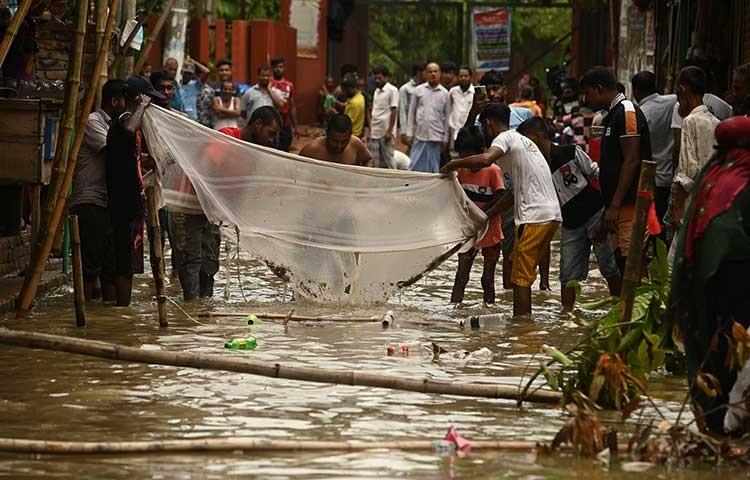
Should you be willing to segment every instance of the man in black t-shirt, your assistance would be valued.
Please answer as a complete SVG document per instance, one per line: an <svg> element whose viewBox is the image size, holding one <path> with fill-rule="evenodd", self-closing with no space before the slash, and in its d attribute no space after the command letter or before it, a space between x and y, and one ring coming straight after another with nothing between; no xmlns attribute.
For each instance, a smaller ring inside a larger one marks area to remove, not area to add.
<svg viewBox="0 0 750 480"><path fill-rule="evenodd" d="M551 141L555 133L541 117L534 117L525 121L517 128L518 132L530 139L537 145L549 164L562 212L562 225L560 243L560 268L561 300L564 311L572 310L576 297L575 288L566 284L573 280L580 282L586 280L589 270L589 260L592 244L601 274L606 279L611 295L619 295L621 287L621 274L615 260L614 253L608 236L604 241L593 242L595 230L599 224L603 214L603 202L600 193L590 185L588 178L599 178L599 166L579 147L575 145L554 146Z"/></svg>
<svg viewBox="0 0 750 480"><path fill-rule="evenodd" d="M143 229L145 213L145 197L141 167L141 158L142 136L140 131L145 110L152 100L164 100L165 96L158 92L146 78L141 76L132 76L126 80L125 96L127 103L126 112L113 119L107 136L106 151L106 179L108 194L108 206L113 234L115 273L114 281L118 306L128 306L131 298L133 273L143 273Z"/></svg>
<svg viewBox="0 0 750 480"><path fill-rule="evenodd" d="M617 83L612 72L604 67L594 67L581 78L580 84L588 105L594 110L605 110L606 114L603 121L604 135L601 143L600 164L600 180L605 210L599 229L599 236L609 233L613 235L613 245L620 270L624 270L625 260L629 250L635 216L635 201L641 161L652 159L648 123L642 111L617 90Z"/></svg>

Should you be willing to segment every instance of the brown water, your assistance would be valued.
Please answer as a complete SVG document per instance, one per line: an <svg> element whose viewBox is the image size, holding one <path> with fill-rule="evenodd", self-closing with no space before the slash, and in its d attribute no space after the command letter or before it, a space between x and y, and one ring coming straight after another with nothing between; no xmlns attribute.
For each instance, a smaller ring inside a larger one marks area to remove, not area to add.
<svg viewBox="0 0 750 480"><path fill-rule="evenodd" d="M566 419L559 409L529 404L519 411L513 402L422 394L369 388L308 383L221 372L113 362L68 354L0 346L0 436L47 440L116 441L239 436L270 439L337 440L440 439L451 424L467 439L493 439L549 442ZM381 315L388 309L396 311L397 327L385 330L379 324L337 325L282 324L266 321L251 333L258 339L258 349L252 352L224 351L223 341L249 333L241 318L189 318L170 303L168 329L159 330L148 276L136 279L133 305L125 309L95 304L88 305L88 328L75 330L71 290L64 289L38 302L28 320L17 321L8 316L0 321L5 327L115 342L144 348L245 356L284 364L335 369L353 369L397 375L518 385L532 357L544 342L563 347L573 344L580 331L570 327L559 313L556 257L553 261L553 293L534 291L534 320L511 320L511 293L498 287L498 305L490 309L481 306L480 265L476 264L463 308L453 309L448 304L456 264L453 259L385 306L357 309L283 301L291 296L265 267L244 256L240 264L243 287L241 292L233 266L228 301L223 298L226 278L222 263L214 300L183 305L177 280L171 281L167 293L192 315L204 311L232 309L284 313L294 306L298 315ZM653 466L644 473L632 472L640 465L565 458L536 458L534 454L476 453L461 459L441 457L429 452L371 451L358 453L212 454L101 456L45 456L0 454L0 478L218 478L237 477L282 479L287 478L525 478L696 478L733 473L714 470L669 471ZM489 348L495 354L492 364L464 364L446 359L434 364L426 348L412 346L409 357L386 356L387 343L405 342L438 343L449 350ZM686 389L683 380L661 376L651 382L659 410L674 418ZM455 320L486 313L503 313L504 317L479 330L459 330ZM583 301L604 297L604 282L595 272L584 288ZM428 327L409 324L409 320L433 323ZM656 416L653 407L643 415Z"/></svg>

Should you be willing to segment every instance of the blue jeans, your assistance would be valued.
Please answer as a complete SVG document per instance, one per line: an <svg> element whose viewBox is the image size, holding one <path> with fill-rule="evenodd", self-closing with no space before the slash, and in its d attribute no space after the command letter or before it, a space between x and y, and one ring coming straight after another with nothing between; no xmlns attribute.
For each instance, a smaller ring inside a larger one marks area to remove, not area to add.
<svg viewBox="0 0 750 480"><path fill-rule="evenodd" d="M599 223L603 214L603 209L590 217L585 224L577 228L562 227L560 245L561 252L560 265L560 281L563 286L570 280L585 281L588 275L589 269L589 261L592 243L601 274L605 279L614 277L620 274L609 237L599 244L593 244L592 239L594 230Z"/></svg>

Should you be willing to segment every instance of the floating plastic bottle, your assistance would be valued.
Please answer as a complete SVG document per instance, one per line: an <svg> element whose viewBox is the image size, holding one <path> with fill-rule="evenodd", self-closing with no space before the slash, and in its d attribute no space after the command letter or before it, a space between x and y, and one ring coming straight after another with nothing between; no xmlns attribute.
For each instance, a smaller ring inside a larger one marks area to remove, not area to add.
<svg viewBox="0 0 750 480"><path fill-rule="evenodd" d="M409 356L409 352L415 348L419 347L423 344L417 341L407 341L394 344L387 344L387 356L394 356L397 352L404 356Z"/></svg>
<svg viewBox="0 0 750 480"><path fill-rule="evenodd" d="M225 343L224 347L227 349L240 350L254 350L257 346L257 340L253 337L248 337L243 339L239 339L235 338L230 341Z"/></svg>
<svg viewBox="0 0 750 480"><path fill-rule="evenodd" d="M255 315L250 314L252 315L247 315L245 318L245 324L249 326L258 326L261 322L259 318Z"/></svg>
<svg viewBox="0 0 750 480"><path fill-rule="evenodd" d="M395 316L393 311L387 311L383 318L382 323L383 328L387 328L390 326L395 324Z"/></svg>

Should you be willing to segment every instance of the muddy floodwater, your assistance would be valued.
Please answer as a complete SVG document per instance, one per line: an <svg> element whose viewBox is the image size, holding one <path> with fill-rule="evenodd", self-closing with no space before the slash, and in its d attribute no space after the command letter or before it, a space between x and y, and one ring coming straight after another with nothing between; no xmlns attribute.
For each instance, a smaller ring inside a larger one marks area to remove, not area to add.
<svg viewBox="0 0 750 480"><path fill-rule="evenodd" d="M364 308L289 302L291 295L265 266L243 255L238 271L234 263L228 280L223 260L214 300L182 304L178 281L170 279L167 292L193 319L169 303L169 329L158 329L150 275L136 277L133 305L125 309L89 303L87 329L75 329L71 289L62 289L39 301L27 319L18 322L10 316L0 319L1 326L119 343L151 349L241 356L289 365L386 373L413 378L492 382L516 386L538 363L534 356L544 342L564 348L573 344L580 331L560 314L556 252L551 271L552 292L541 292L534 286L534 319L512 320L511 292L503 290L500 274L497 279L498 305L488 309L481 304L481 261L476 262L463 308L455 309L448 305L456 263L453 258L409 290L391 299L388 305ZM528 404L520 411L514 402L433 395L370 388L288 381L234 373L116 362L68 354L0 346L0 437L79 441L122 441L244 436L265 439L323 440L438 440L452 424L469 440L489 439L549 442L566 420L559 408ZM351 453L241 453L68 456L0 454L0 478L105 478L109 479L180 478L338 479L343 478L466 478L686 478L746 475L709 468L671 471L632 463L536 457L533 453L476 452L465 458L441 457L429 451L405 452L392 450ZM199 312L229 310L285 313L293 307L298 315L371 316L394 310L397 326L384 330L380 324L289 324L266 321L252 331L259 348L249 352L224 350L224 341L250 333L240 317L199 318ZM663 375L653 379L651 385L659 411L674 419L686 390L684 380ZM465 364L447 359L434 363L430 352L420 345L436 343L449 350L489 348L495 356L491 362ZM454 320L496 312L504 315L478 330L460 329ZM584 286L583 301L605 297L605 283L596 272ZM386 356L386 345L411 342L409 356ZM657 416L653 406L643 413L645 418ZM430 322L427 327L409 321ZM228 300L223 299L229 279Z"/></svg>

